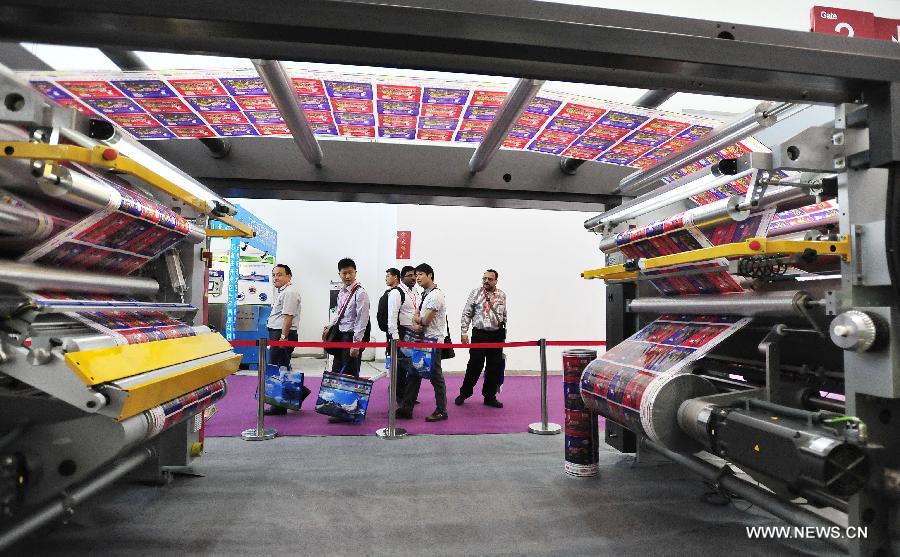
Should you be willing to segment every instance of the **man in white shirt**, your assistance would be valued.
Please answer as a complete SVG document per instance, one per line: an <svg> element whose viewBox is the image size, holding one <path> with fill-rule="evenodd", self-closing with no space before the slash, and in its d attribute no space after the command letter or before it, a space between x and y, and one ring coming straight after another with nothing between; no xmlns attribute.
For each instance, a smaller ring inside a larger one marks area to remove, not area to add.
<svg viewBox="0 0 900 557"><path fill-rule="evenodd" d="M268 336L269 340L283 340L298 341L298 329L301 304L299 289L293 282L292 272L289 266L284 264L276 264L272 271L273 284L275 288L270 316L267 321ZM270 347L269 352L268 363L279 366L290 367L291 358L294 348ZM286 414L287 408L271 406L265 413L271 415ZM311 392L304 385L301 396L301 402Z"/></svg>
<svg viewBox="0 0 900 557"><path fill-rule="evenodd" d="M393 269L386 270L386 284L390 289L388 297L388 339L402 340L407 331L412 330L412 320L418 310L417 294L410 288L415 285L415 269L411 266L404 266L399 273L399 277L395 277L392 273ZM410 359L400 351L398 351L396 395L398 406L402 404L402 399L407 387L407 377L410 372Z"/></svg>
<svg viewBox="0 0 900 557"><path fill-rule="evenodd" d="M423 263L416 267L416 281L423 289L421 305L418 312L413 316L411 327L414 332L421 333L427 339L435 339L439 342L443 342L448 332L447 327L446 304L444 294L434 283L434 271L430 265ZM446 385L442 374L440 349L433 350L431 382L435 392L436 410L424 420L429 422L441 421L448 419L446 399ZM414 374L408 377L408 383L401 407L396 413L398 419L411 419L413 407L417 398L422 378Z"/></svg>

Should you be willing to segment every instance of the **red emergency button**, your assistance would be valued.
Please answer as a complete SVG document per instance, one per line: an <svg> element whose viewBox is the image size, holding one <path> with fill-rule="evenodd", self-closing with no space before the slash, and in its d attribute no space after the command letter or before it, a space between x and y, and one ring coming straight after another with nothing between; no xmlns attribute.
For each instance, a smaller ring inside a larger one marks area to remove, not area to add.
<svg viewBox="0 0 900 557"><path fill-rule="evenodd" d="M757 251L761 249L762 245L760 241L754 239L749 242L748 245L749 248L754 251Z"/></svg>
<svg viewBox="0 0 900 557"><path fill-rule="evenodd" d="M107 161L112 161L118 158L118 152L114 149L110 148L106 148L102 153L102 158Z"/></svg>

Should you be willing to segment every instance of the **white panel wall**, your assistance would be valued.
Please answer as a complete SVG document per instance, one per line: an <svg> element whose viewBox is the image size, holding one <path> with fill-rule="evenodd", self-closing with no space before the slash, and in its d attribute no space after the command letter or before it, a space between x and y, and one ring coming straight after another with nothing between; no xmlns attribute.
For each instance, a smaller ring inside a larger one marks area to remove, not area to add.
<svg viewBox="0 0 900 557"><path fill-rule="evenodd" d="M374 324L374 305L384 288L384 270L389 267L426 262L434 266L439 286L445 290L450 306L449 314L453 339L459 341L459 317L468 290L479 286L482 272L491 266L500 272L500 287L508 293L511 311L510 340L604 338L605 328L602 283L580 279L580 271L602 265L594 236L586 232L581 224L591 213L480 208L234 199L278 231L278 261L290 264L301 290L303 305L300 328L301 340L318 340L327 312L329 281L337 278L336 261L345 255L357 260L360 280L373 298L373 335L380 340L384 337ZM538 370L537 349L523 348L508 351L508 369ZM411 261L395 261L396 230L412 230ZM456 358L445 363L448 370L463 370L468 356L462 349ZM561 369L559 349L547 351L550 369Z"/></svg>
<svg viewBox="0 0 900 557"><path fill-rule="evenodd" d="M322 328L327 322L330 280L338 280L337 261L343 257L352 257L357 263L360 281L376 302L384 287L384 269L393 266L397 210L394 206L375 204L243 199L232 199L278 231L277 261L291 266L295 282L300 284L302 305L299 335L302 340L320 340ZM374 310L372 311L373 327L377 330ZM317 350L301 350L306 353Z"/></svg>
<svg viewBox="0 0 900 557"><path fill-rule="evenodd" d="M598 281L586 281L579 276L582 271L603 265L595 236L584 230L583 223L592 213L486 208L417 206L400 205L397 222L400 230L411 230L411 265L427 262L435 269L436 281L447 295L452 339L458 342L460 313L470 290L480 286L483 271L491 267L499 272L498 286L507 293L510 307L509 340L560 339L605 339L604 285ZM539 370L537 348L512 348L507 351L507 367L512 370ZM464 369L468 351L458 351L458 357L445 363L445 370ZM548 353L548 368L561 370L560 349L549 348Z"/></svg>

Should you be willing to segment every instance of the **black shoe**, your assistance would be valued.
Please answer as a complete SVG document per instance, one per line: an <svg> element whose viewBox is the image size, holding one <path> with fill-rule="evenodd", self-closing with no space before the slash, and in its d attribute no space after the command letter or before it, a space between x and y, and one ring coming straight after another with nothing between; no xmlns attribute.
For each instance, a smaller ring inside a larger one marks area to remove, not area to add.
<svg viewBox="0 0 900 557"><path fill-rule="evenodd" d="M425 422L434 422L446 420L448 419L448 415L444 412L441 412L436 410L429 416L425 418Z"/></svg>
<svg viewBox="0 0 900 557"><path fill-rule="evenodd" d="M463 405L465 401L468 397L465 397L461 395L460 395L456 397L454 401L455 405L459 406Z"/></svg>
<svg viewBox="0 0 900 557"><path fill-rule="evenodd" d="M347 420L342 418L336 417L329 417L328 419L328 423L346 423L344 424L356 423L351 420Z"/></svg>
<svg viewBox="0 0 900 557"><path fill-rule="evenodd" d="M412 419L412 411L402 409L398 409L395 414L395 419L408 420Z"/></svg>
<svg viewBox="0 0 900 557"><path fill-rule="evenodd" d="M287 415L287 408L276 406L271 406L264 410L264 415Z"/></svg>
<svg viewBox="0 0 900 557"><path fill-rule="evenodd" d="M484 405L496 408L503 408L503 404L501 402L496 399L485 399L484 401Z"/></svg>

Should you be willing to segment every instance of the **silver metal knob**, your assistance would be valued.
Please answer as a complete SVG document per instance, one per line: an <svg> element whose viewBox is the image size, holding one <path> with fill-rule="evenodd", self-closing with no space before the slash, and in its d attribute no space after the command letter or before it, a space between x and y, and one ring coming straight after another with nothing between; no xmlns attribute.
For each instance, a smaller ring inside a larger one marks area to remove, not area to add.
<svg viewBox="0 0 900 557"><path fill-rule="evenodd" d="M845 350L851 350L859 352L864 352L870 349L876 341L878 333L875 322L869 314L856 310L849 310L837 316L831 323L830 332L831 339L836 345Z"/></svg>

